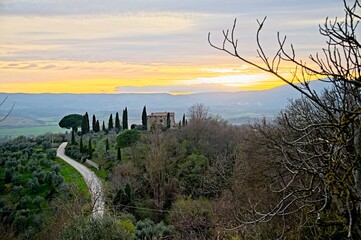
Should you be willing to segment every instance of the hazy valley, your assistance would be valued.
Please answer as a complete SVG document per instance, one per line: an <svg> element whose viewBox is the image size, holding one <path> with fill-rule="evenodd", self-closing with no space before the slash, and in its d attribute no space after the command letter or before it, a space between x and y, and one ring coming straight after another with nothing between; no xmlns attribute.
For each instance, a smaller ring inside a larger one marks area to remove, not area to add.
<svg viewBox="0 0 361 240"><path fill-rule="evenodd" d="M140 121L141 110L145 104L149 112L168 111L175 111L176 121L180 121L183 114L186 114L189 107L197 103L202 103L209 107L210 114L214 115L218 115L232 124L241 124L253 122L261 117L265 117L269 118L274 116L287 105L289 99L299 98L300 94L295 91L289 86L282 86L270 90L260 91L244 91L228 93L216 92L218 93L205 93L185 95L155 94L24 94L20 93L16 94L0 94L0 99L8 98L1 114L5 114L14 102L15 104L14 108L11 114L0 126L0 139L4 140L15 136L24 135L36 135L48 132L64 132L64 129L58 128L58 123L62 117L68 114L75 113L83 114L86 112L97 115L99 119L106 122L110 113L120 112L127 106L129 113L129 122L138 124Z"/></svg>

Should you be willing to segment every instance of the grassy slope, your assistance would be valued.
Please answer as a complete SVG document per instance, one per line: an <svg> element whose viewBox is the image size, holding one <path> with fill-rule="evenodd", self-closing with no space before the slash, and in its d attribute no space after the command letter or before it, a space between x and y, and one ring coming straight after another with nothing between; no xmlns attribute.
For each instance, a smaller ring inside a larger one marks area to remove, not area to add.
<svg viewBox="0 0 361 240"><path fill-rule="evenodd" d="M57 157L56 160L56 162L60 165L61 169L61 171L60 172L63 177L65 182L70 183L72 182L76 184L87 199L90 199L90 194L87 186L84 180L78 171L77 172L74 168L64 161Z"/></svg>

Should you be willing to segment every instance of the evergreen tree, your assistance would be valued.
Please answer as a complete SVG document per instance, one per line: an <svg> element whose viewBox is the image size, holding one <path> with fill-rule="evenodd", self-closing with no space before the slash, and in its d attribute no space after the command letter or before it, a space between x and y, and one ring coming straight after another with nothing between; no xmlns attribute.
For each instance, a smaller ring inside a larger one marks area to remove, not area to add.
<svg viewBox="0 0 361 240"><path fill-rule="evenodd" d="M96 120L95 131L95 132L99 132L100 131L100 127L99 120Z"/></svg>
<svg viewBox="0 0 361 240"><path fill-rule="evenodd" d="M147 129L147 117L146 106L143 107L142 118L142 124L144 127L144 129Z"/></svg>
<svg viewBox="0 0 361 240"><path fill-rule="evenodd" d="M122 121L123 119L123 128L124 130L128 129L128 114L127 107L123 110L123 114L122 119L123 117Z"/></svg>
<svg viewBox="0 0 361 240"><path fill-rule="evenodd" d="M102 126L102 131L106 131L104 120Z"/></svg>
<svg viewBox="0 0 361 240"><path fill-rule="evenodd" d="M113 121L112 113L109 118L108 127L109 131L110 130L114 128Z"/></svg>
<svg viewBox="0 0 361 240"><path fill-rule="evenodd" d="M82 118L81 133L84 134L88 133L89 131L89 122L88 113L86 112L84 116Z"/></svg>
<svg viewBox="0 0 361 240"><path fill-rule="evenodd" d="M96 118L94 114L93 113L92 122L92 127L94 132L96 132Z"/></svg>
<svg viewBox="0 0 361 240"><path fill-rule="evenodd" d="M89 138L88 147L88 149L89 159L93 158L92 157L92 148L91 139Z"/></svg>
<svg viewBox="0 0 361 240"><path fill-rule="evenodd" d="M86 134L87 132L86 120L86 116L84 114L82 117L81 132L81 134Z"/></svg>
<svg viewBox="0 0 361 240"><path fill-rule="evenodd" d="M79 114L70 114L65 116L60 120L59 125L61 128L72 129L77 133L78 127L81 127L82 121L83 116Z"/></svg>
<svg viewBox="0 0 361 240"><path fill-rule="evenodd" d="M82 135L80 138L79 149L82 154L84 151L83 142Z"/></svg>
<svg viewBox="0 0 361 240"><path fill-rule="evenodd" d="M86 123L86 132L88 133L90 130L89 117L87 112L85 113Z"/></svg>
<svg viewBox="0 0 361 240"><path fill-rule="evenodd" d="M109 141L107 137L106 140L105 151L108 151L109 149Z"/></svg>
<svg viewBox="0 0 361 240"><path fill-rule="evenodd" d="M118 112L116 112L115 123L115 127L117 132L119 132L121 129L120 121Z"/></svg>
<svg viewBox="0 0 361 240"><path fill-rule="evenodd" d="M71 132L71 145L75 145L75 132L73 129Z"/></svg>
<svg viewBox="0 0 361 240"><path fill-rule="evenodd" d="M185 114L183 114L182 123L183 127L184 126L186 125L186 121Z"/></svg>
<svg viewBox="0 0 361 240"><path fill-rule="evenodd" d="M117 149L117 160L120 161L121 161L121 149L119 146Z"/></svg>
<svg viewBox="0 0 361 240"><path fill-rule="evenodd" d="M130 187L129 183L127 183L124 189L124 191L127 201L126 205L132 205L132 201L133 197L131 185Z"/></svg>
<svg viewBox="0 0 361 240"><path fill-rule="evenodd" d="M170 114L168 111L167 116L167 120L166 118L167 124L167 128L169 129L171 126Z"/></svg>

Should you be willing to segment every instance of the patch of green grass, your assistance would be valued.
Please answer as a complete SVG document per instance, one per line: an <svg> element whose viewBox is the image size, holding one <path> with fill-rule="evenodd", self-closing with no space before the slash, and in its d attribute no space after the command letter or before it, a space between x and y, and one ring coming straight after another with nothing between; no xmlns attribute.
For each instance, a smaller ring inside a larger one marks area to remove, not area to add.
<svg viewBox="0 0 361 240"><path fill-rule="evenodd" d="M109 171L108 173L108 171L104 169L99 169L101 170L94 170L94 172L103 182L107 181Z"/></svg>
<svg viewBox="0 0 361 240"><path fill-rule="evenodd" d="M90 195L89 190L83 178L80 173L76 170L70 165L61 159L57 157L56 160L56 161L60 166L61 170L60 173L63 177L65 182L70 183L74 183L78 186L80 190L84 195L87 199L90 199Z"/></svg>

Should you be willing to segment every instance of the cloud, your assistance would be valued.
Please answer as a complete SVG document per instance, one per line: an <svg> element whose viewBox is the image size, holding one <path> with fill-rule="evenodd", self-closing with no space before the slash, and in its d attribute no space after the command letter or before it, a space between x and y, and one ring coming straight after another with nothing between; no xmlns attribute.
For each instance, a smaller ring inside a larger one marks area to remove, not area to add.
<svg viewBox="0 0 361 240"><path fill-rule="evenodd" d="M243 65L239 68L207 68L201 69L206 72L219 73L240 73L249 68L247 65Z"/></svg>
<svg viewBox="0 0 361 240"><path fill-rule="evenodd" d="M0 64L0 69L9 69L26 70L30 70L49 69L53 69L57 67L55 64L49 64L45 62L28 63L28 62L11 63L7 64L1 64L1 61Z"/></svg>
<svg viewBox="0 0 361 240"><path fill-rule="evenodd" d="M268 74L264 73L260 73L256 74L256 73L251 74L247 73L243 74L224 76L211 77L203 78L199 78L188 80L176 81L176 84L179 84L189 86L195 86L200 85L198 86L216 85L223 88L228 89L235 89L239 90L243 88L248 88L256 86L263 82L264 83L271 81L274 81L274 79L270 78Z"/></svg>
<svg viewBox="0 0 361 240"><path fill-rule="evenodd" d="M181 94L201 93L212 92L220 92L218 91L227 92L233 92L238 90L234 88L222 86L221 84L194 84L192 85L179 85L167 86L153 85L140 87L132 86L117 87L116 92L121 93L160 93Z"/></svg>
<svg viewBox="0 0 361 240"><path fill-rule="evenodd" d="M252 3L256 2L258 0L228 1L228 4L218 0L199 0L195 1L191 0L184 0L180 1L172 0L159 0L155 1L143 0L106 0L108 1L100 0L60 0L56 1L40 0L28 0L26 1L11 1L3 2L0 9L0 13L6 14L21 15L73 15L104 14L126 13L133 12L170 12L209 12L236 13L240 7L248 6Z"/></svg>
<svg viewBox="0 0 361 240"><path fill-rule="evenodd" d="M38 67L38 65L33 63L32 64L28 64L24 66L20 67L20 69L34 69Z"/></svg>
<svg viewBox="0 0 361 240"><path fill-rule="evenodd" d="M116 88L116 92L123 93L160 93L183 94L196 93L215 92L219 91L224 92L231 92L238 91L242 89L250 89L255 86L261 84L268 84L275 80L268 79L268 75L264 74L255 74L251 75L244 75L224 76L203 78L199 78L188 80L174 81L172 85L165 86L163 85L134 86L125 86Z"/></svg>
<svg viewBox="0 0 361 240"><path fill-rule="evenodd" d="M41 67L43 69L52 69L56 68L56 65L52 64L48 65Z"/></svg>
<svg viewBox="0 0 361 240"><path fill-rule="evenodd" d="M107 14L127 13L136 12L183 12L208 13L237 14L245 9L249 12L255 12L262 13L264 10L268 12L288 12L297 10L300 7L311 4L318 10L330 6L330 0L326 0L312 1L308 0L304 1L292 0L275 0L271 1L265 0L229 0L225 1L213 0L181 0L159 0L155 1L143 0L85 0L60 0L56 1L42 0L29 0L25 1L3 1L0 10L0 14L25 15L72 15ZM337 2L334 0L331 3Z"/></svg>
<svg viewBox="0 0 361 240"><path fill-rule="evenodd" d="M319 38L318 25L324 17L342 15L342 3L338 0L303 1L295 0L196 0L158 0L154 1L144 0L62 0L55 1L43 0L17 0L15 1L1 1L0 10L0 68L9 70L1 72L1 85L6 81L28 81L56 79L63 79L75 82L81 79L117 79L122 82L112 86L111 91L116 86L131 85L119 90L127 91L197 92L223 90L228 91L246 85L239 80L224 79L208 79L212 76L245 74L248 70L240 61L209 46L206 38L209 31L212 35L212 41L216 44L222 44L222 30L232 27L234 18L238 19L236 35L239 39L239 54L257 62L255 36L257 28L256 20L268 16L266 24L261 34L261 39L268 54L273 55L277 46L276 35L277 31L288 35L289 42L293 42L299 59L307 59L310 53L321 51L325 39ZM154 63L175 68L162 72L163 68L147 68ZM142 86L146 82L153 86L146 88L132 88L133 81ZM163 86L174 84L175 79L194 79L190 81L178 81L175 88ZM130 65L143 65L140 67L124 67L112 62L119 62ZM198 69L183 70L182 66L194 66ZM38 65L26 65L27 61ZM90 64L94 62L102 64Z"/></svg>
<svg viewBox="0 0 361 240"><path fill-rule="evenodd" d="M4 1L0 10L0 50L4 49L5 53L0 52L0 60L39 60L44 59L90 61L120 61L149 63L154 62L164 62L171 63L178 62L224 61L230 57L218 53L207 44L207 33L211 31L213 40L217 43L222 43L222 30L231 27L234 18L238 18L237 35L240 40L240 50L242 54L252 56L256 54L254 40L257 27L256 19L267 15L268 19L262 35L266 39L265 44L268 49L273 50L277 42L275 34L278 30L289 35L290 40L304 51L303 42L308 46L315 43L314 38L305 38L311 31L317 36L317 20L331 13L321 14L324 8L332 12L340 6L333 1L319 8L320 4L326 1L295 1L277 0L273 1L257 0L234 0L222 1L216 0L182 1L160 0L156 1L140 0L127 1L111 0L61 0L57 1L39 0L28 0L26 1ZM315 45L321 45L324 41L319 40ZM310 52L301 55L308 56ZM273 41L275 45L268 44Z"/></svg>

